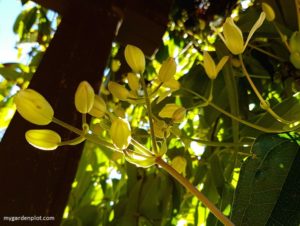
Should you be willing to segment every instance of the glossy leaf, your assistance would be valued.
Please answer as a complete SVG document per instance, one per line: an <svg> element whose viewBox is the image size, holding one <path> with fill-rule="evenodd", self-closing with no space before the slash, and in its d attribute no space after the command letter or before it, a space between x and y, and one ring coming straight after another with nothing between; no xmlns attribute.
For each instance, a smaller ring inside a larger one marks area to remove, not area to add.
<svg viewBox="0 0 300 226"><path fill-rule="evenodd" d="M247 159L242 166L238 185L235 194L236 194L233 207L232 221L237 225L254 225L261 226L266 225L269 220L273 210L281 196L281 192L285 183L298 150L298 144L291 140L277 136L279 135L261 135L256 141L252 149L254 156ZM279 213L283 215L285 213Z"/></svg>

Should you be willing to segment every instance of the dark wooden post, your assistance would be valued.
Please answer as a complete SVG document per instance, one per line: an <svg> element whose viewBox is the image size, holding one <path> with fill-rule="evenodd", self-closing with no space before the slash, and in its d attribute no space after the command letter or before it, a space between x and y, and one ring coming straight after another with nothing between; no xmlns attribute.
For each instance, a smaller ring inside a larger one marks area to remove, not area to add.
<svg viewBox="0 0 300 226"><path fill-rule="evenodd" d="M93 84L95 89L98 89L107 60L110 53L112 43L119 18L114 15L105 1L87 1L80 4L76 4L64 15L61 23L38 69L31 82L30 87L38 91L47 98L55 110L55 116L71 124L79 126L81 121L80 115L76 113L74 105L74 93L80 81L86 80ZM24 138L25 131L39 127L27 122L16 113L2 141L0 151L0 178L1 182L0 197L0 225L7 225L10 223L3 221L3 216L55 216L55 222L33 222L17 221L14 225L28 225L29 223L39 225L59 225L77 167L81 155L82 145L62 147L52 152L44 152L29 146ZM64 139L68 139L73 136L70 132L51 124L52 128L59 132Z"/></svg>
<svg viewBox="0 0 300 226"><path fill-rule="evenodd" d="M139 45L150 56L158 46L166 26L171 0L162 1L134 0L115 1L107 0L76 0L71 2L67 0L36 0L36 2L41 3L63 14L63 19L29 86L44 95L54 108L56 117L80 128L81 117L76 111L74 105L74 93L79 83L83 80L87 80L94 86L95 90L99 89L104 68L105 68L120 17L123 17L123 23L118 40L124 43ZM0 179L1 183L0 196L0 225L9 225L8 221L3 221L3 216L54 216L56 221L17 221L15 225L59 225L68 197L82 151L82 145L62 147L55 151L49 152L40 151L30 146L24 139L24 135L27 130L41 127L28 123L16 113L0 144ZM73 138L74 134L56 125L50 124L47 128L53 129L59 133L63 139L67 140Z"/></svg>

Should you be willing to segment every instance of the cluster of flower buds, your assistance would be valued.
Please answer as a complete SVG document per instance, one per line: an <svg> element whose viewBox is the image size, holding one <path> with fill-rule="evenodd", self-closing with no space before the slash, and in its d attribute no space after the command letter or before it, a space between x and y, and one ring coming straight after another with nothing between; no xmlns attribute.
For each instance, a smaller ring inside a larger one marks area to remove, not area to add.
<svg viewBox="0 0 300 226"><path fill-rule="evenodd" d="M30 89L26 89L18 92L15 97L14 100L17 110L23 118L32 123L38 125L47 125L53 121L54 117L54 111L52 107L48 101L39 93L34 90ZM74 100L76 109L83 114L89 114L95 117L99 118L104 116L106 112L106 105L103 99L95 94L93 89L87 81L84 81L79 84L76 91ZM62 144L66 144L71 145L77 144L85 140L84 136L88 131L87 125L83 125L82 135L78 138L73 139L75 140L61 142L61 138L59 134L54 131L46 129L40 129L30 130L26 132L25 137L29 144L39 149L44 150L53 150Z"/></svg>

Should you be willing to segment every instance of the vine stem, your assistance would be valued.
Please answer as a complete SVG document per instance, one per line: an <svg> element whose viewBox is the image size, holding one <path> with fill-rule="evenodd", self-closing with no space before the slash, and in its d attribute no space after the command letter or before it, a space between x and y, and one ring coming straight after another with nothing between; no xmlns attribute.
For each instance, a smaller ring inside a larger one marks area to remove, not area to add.
<svg viewBox="0 0 300 226"><path fill-rule="evenodd" d="M152 143L153 149L155 154L159 154L158 153L156 142L156 138L154 132L153 120L152 113L151 105L149 96L145 81L145 80L142 74L139 76L141 77L141 81L144 92L145 96L144 94L147 110L149 119L150 129Z"/></svg>
<svg viewBox="0 0 300 226"><path fill-rule="evenodd" d="M278 115L271 109L269 105L264 99L261 95L260 93L253 82L244 64L243 60L242 55L239 55L239 57L241 64L243 72L245 75L248 81L254 92L260 101L263 107L262 108L266 110L269 114L271 114L273 118L280 122L288 125L293 123L295 122L289 121L284 119Z"/></svg>
<svg viewBox="0 0 300 226"><path fill-rule="evenodd" d="M194 186L184 177L180 174L171 166L167 163L161 158L157 156L156 160L156 164L160 166L173 177L190 192L194 195L215 215L224 225L229 226L234 226L234 223L221 212L213 203Z"/></svg>
<svg viewBox="0 0 300 226"><path fill-rule="evenodd" d="M281 32L279 28L275 22L273 22L273 24L276 30L280 36L282 41L289 52L291 53L291 50L289 44L288 44L286 36Z"/></svg>
<svg viewBox="0 0 300 226"><path fill-rule="evenodd" d="M244 120L224 110L220 107L213 103L208 101L206 98L191 90L183 87L180 87L184 90L192 94L201 99L205 102L208 102L208 105L212 107L218 111L231 118L241 123L250 127L266 133L279 133L288 132L291 130L276 130L265 128L261 126L257 125L254 124Z"/></svg>

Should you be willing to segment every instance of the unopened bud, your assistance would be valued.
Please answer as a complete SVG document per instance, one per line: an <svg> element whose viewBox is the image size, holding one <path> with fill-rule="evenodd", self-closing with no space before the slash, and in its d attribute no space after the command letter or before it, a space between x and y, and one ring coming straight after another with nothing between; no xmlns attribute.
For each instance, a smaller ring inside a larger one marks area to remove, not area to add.
<svg viewBox="0 0 300 226"><path fill-rule="evenodd" d="M145 69L145 57L142 51L142 50L135 46L131 45L127 45L125 48L125 57L126 61L132 70L136 73L143 73Z"/></svg>
<svg viewBox="0 0 300 226"><path fill-rule="evenodd" d="M97 118L100 118L104 116L106 112L106 105L104 100L100 96L96 95L94 97L94 102L93 106L89 112L88 113L93 116Z"/></svg>
<svg viewBox="0 0 300 226"><path fill-rule="evenodd" d="M289 44L291 51L292 52L300 52L300 32L298 31L297 31L293 33L290 39Z"/></svg>
<svg viewBox="0 0 300 226"><path fill-rule="evenodd" d="M174 90L178 90L180 87L180 83L175 79L173 78L169 80L162 85L165 87L167 87L174 91Z"/></svg>
<svg viewBox="0 0 300 226"><path fill-rule="evenodd" d="M185 175L186 167L187 163L185 158L181 156L175 156L177 157L173 158L171 164L174 169L179 173Z"/></svg>
<svg viewBox="0 0 300 226"><path fill-rule="evenodd" d="M180 108L182 107L176 104L167 104L167 106L166 104L160 112L159 111L159 116L163 118L173 118L173 116L174 112Z"/></svg>
<svg viewBox="0 0 300 226"><path fill-rule="evenodd" d="M184 120L186 113L186 109L183 107L178 108L173 114L172 117L173 122L176 123L180 123Z"/></svg>
<svg viewBox="0 0 300 226"><path fill-rule="evenodd" d="M75 104L76 108L80 113L85 114L89 112L93 106L94 102L94 95L95 97L94 91L90 84L86 81L82 81L78 86L76 91L75 94Z"/></svg>
<svg viewBox="0 0 300 226"><path fill-rule="evenodd" d="M223 26L223 32L225 40L225 43L228 49L234 54L239 54L243 53L244 49L244 41L243 36L241 31L234 22L232 18L230 17L228 17L225 22Z"/></svg>
<svg viewBox="0 0 300 226"><path fill-rule="evenodd" d="M155 120L153 123L154 133L155 136L159 138L165 138L169 137L170 133L168 125L163 121L159 120Z"/></svg>
<svg viewBox="0 0 300 226"><path fill-rule="evenodd" d="M108 88L109 90L115 98L117 98L121 100L126 100L129 95L129 91L123 86L115 82L111 81L110 83L109 81Z"/></svg>
<svg viewBox="0 0 300 226"><path fill-rule="evenodd" d="M174 58L169 57L166 61L163 62L161 67L159 71L158 78L162 83L166 82L174 78L174 76L176 72L176 63Z"/></svg>
<svg viewBox="0 0 300 226"><path fill-rule="evenodd" d="M134 73L128 73L127 76L128 84L131 90L138 90L140 86L139 80L138 76Z"/></svg>
<svg viewBox="0 0 300 226"><path fill-rule="evenodd" d="M121 65L120 61L118 60L113 59L111 63L111 69L113 72L117 72L119 69Z"/></svg>
<svg viewBox="0 0 300 226"><path fill-rule="evenodd" d="M43 129L39 130L30 130L25 133L25 137L28 143L37 148L43 150L53 150L57 148L61 141L61 139L60 135L55 132L51 130Z"/></svg>
<svg viewBox="0 0 300 226"><path fill-rule="evenodd" d="M52 120L54 115L54 112L51 106L45 98L40 94L34 90L30 89L26 89L18 92L15 97L14 100L16 107L17 110L23 118L32 123L39 125L45 125L49 124Z"/></svg>
<svg viewBox="0 0 300 226"><path fill-rule="evenodd" d="M113 120L112 123L110 130L110 135L114 145L118 148L120 149L124 149L127 148L130 143L131 139L131 131L129 123L125 120L121 118L117 118Z"/></svg>
<svg viewBox="0 0 300 226"><path fill-rule="evenodd" d="M262 3L262 9L265 13L266 15L266 20L270 21L270 22L274 20L275 18L275 13L273 9L270 5L266 3Z"/></svg>

